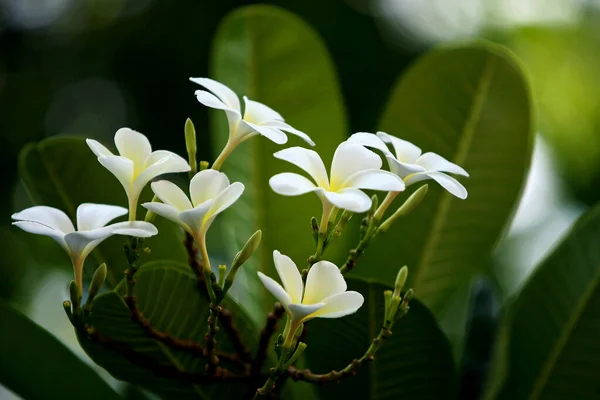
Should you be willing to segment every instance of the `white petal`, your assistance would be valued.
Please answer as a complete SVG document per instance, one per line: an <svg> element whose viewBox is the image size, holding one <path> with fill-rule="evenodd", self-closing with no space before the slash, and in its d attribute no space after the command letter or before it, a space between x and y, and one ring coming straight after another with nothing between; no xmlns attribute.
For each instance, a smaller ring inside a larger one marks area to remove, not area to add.
<svg viewBox="0 0 600 400"><path fill-rule="evenodd" d="M404 178L412 174L420 172L424 172L426 170L422 166L414 164L409 164L398 161L395 157L391 156L386 156L386 158L390 167L390 171L395 174L401 178Z"/></svg>
<svg viewBox="0 0 600 400"><path fill-rule="evenodd" d="M165 151L161 151L159 152L154 152L149 158L150 161L156 159L156 161L144 169L135 179L133 188L134 192L139 194L149 181L163 174L169 173L186 172L190 170L189 164L182 158L176 154ZM163 156L166 153L170 153L169 155Z"/></svg>
<svg viewBox="0 0 600 400"><path fill-rule="evenodd" d="M381 138L374 134L365 132L357 132L350 136L348 140L350 142L355 143L382 151L386 155L392 155L387 145L383 142Z"/></svg>
<svg viewBox="0 0 600 400"><path fill-rule="evenodd" d="M179 218L181 222L190 228L193 235L199 234L202 230L206 219L211 218L207 214L213 205L214 201L211 199L189 210L184 211L179 214Z"/></svg>
<svg viewBox="0 0 600 400"><path fill-rule="evenodd" d="M261 272L257 272L260 279L269 292L271 292L276 299L287 309L291 302L291 298L288 293L284 290L282 286L274 280Z"/></svg>
<svg viewBox="0 0 600 400"><path fill-rule="evenodd" d="M37 222L38 223L46 226L52 229L63 233L64 234L73 232L75 229L69 217L62 211L53 207L43 206L34 206L21 211L12 215L12 219L23 221Z"/></svg>
<svg viewBox="0 0 600 400"><path fill-rule="evenodd" d="M335 152L332 163L330 185L331 190L336 191L343 188L343 183L352 175L359 171L369 169L380 169L382 165L382 160L378 155L359 144L348 142L343 142L338 147Z"/></svg>
<svg viewBox="0 0 600 400"><path fill-rule="evenodd" d="M169 163L169 169L173 170L168 172L186 172L191 169L189 165L187 160L175 153L170 151L164 150L156 150L149 155L145 161L145 167L149 167L163 159L167 158Z"/></svg>
<svg viewBox="0 0 600 400"><path fill-rule="evenodd" d="M244 96L245 107L244 118L245 121L257 124L261 124L263 122L273 120L284 121L283 117L278 113L269 107L259 102L251 100Z"/></svg>
<svg viewBox="0 0 600 400"><path fill-rule="evenodd" d="M178 211L182 211L191 209L192 205L186 195L178 186L171 182L164 180L151 183L151 188L158 198L164 203L173 207Z"/></svg>
<svg viewBox="0 0 600 400"><path fill-rule="evenodd" d="M121 128L116 133L114 139L115 143L120 155L128 158L133 161L135 170L144 168L146 158L152 153L151 146L146 136L129 128Z"/></svg>
<svg viewBox="0 0 600 400"><path fill-rule="evenodd" d="M383 141L387 143L391 143L394 148L396 154L396 158L398 161L410 164L414 164L417 159L421 154L421 149L415 145L409 142L390 135L386 133L382 132L377 132L377 136L379 136Z"/></svg>
<svg viewBox="0 0 600 400"><path fill-rule="evenodd" d="M129 196L132 191L133 187L134 166L131 160L122 156L108 156L106 157L99 157L98 161L116 177L122 185Z"/></svg>
<svg viewBox="0 0 600 400"><path fill-rule="evenodd" d="M230 182L225 173L211 169L207 169L197 173L192 179L190 183L190 193L192 204L197 205L203 203L209 199L213 199L222 191L229 186Z"/></svg>
<svg viewBox="0 0 600 400"><path fill-rule="evenodd" d="M260 135L265 137L277 144L285 144L288 139L286 135L281 130L267 126L260 125L245 121L241 121L240 125L245 124L251 128L250 132L255 131L259 133Z"/></svg>
<svg viewBox="0 0 600 400"><path fill-rule="evenodd" d="M301 304L309 304L322 303L324 299L332 295L345 292L347 286L342 274L336 265L328 261L319 261L311 267L307 275L304 296Z"/></svg>
<svg viewBox="0 0 600 400"><path fill-rule="evenodd" d="M289 304L287 307L292 315L292 325L295 325L299 323L302 323L310 319L312 314L314 314L324 307L326 303L317 303L315 304Z"/></svg>
<svg viewBox="0 0 600 400"><path fill-rule="evenodd" d="M241 113L241 109L239 99L235 92L225 85L217 81L207 78L190 78L190 82L191 81L204 87L215 94L228 108L235 110Z"/></svg>
<svg viewBox="0 0 600 400"><path fill-rule="evenodd" d="M113 230L112 234L125 235L137 237L144 238L150 237L156 235L158 232L157 228L152 224L148 222L142 221L124 221L107 226Z"/></svg>
<svg viewBox="0 0 600 400"><path fill-rule="evenodd" d="M342 186L346 187L364 189L388 191L393 191L397 192L405 189L405 184L397 175L387 171L381 170L364 170L356 173L349 178Z"/></svg>
<svg viewBox="0 0 600 400"><path fill-rule="evenodd" d="M111 156L114 154L104 146L97 141L92 139L86 139L86 142L92 151L97 157L107 156Z"/></svg>
<svg viewBox="0 0 600 400"><path fill-rule="evenodd" d="M194 233L189 226L181 221L180 216L180 211L174 207L170 205L156 202L149 202L142 204L142 206L158 215L159 215L180 225L187 231L191 234Z"/></svg>
<svg viewBox="0 0 600 400"><path fill-rule="evenodd" d="M239 182L235 182L224 190L214 199L214 203L209 211L209 215L205 218L211 218L215 216L231 206L236 201L237 201L244 191L245 188L243 184Z"/></svg>
<svg viewBox="0 0 600 400"><path fill-rule="evenodd" d="M230 107L219 99L219 98L209 92L201 90L197 90L195 93L197 100L202 104L208 107L225 111L230 126L230 130L235 128L241 120L241 114L239 109L235 109Z"/></svg>
<svg viewBox="0 0 600 400"><path fill-rule="evenodd" d="M305 171L313 178L318 186L328 189L329 187L328 178L326 170L322 160L319 155L315 151L300 147L292 147L274 153L274 157L291 163L297 166Z"/></svg>
<svg viewBox="0 0 600 400"><path fill-rule="evenodd" d="M346 292L333 295L323 300L325 306L321 308L313 314L308 317L312 318L339 318L356 312L364 303L364 298L360 293L353 291Z"/></svg>
<svg viewBox="0 0 600 400"><path fill-rule="evenodd" d="M436 171L452 173L469 177L469 174L461 167L447 160L443 157L435 153L429 152L419 157L416 163L422 166L428 171Z"/></svg>
<svg viewBox="0 0 600 400"><path fill-rule="evenodd" d="M68 252L69 250L66 243L64 239L65 234L62 232L49 227L49 226L35 222L27 221L17 221L12 224L16 226L27 232L40 235L47 236L51 237L53 239L59 244Z"/></svg>
<svg viewBox="0 0 600 400"><path fill-rule="evenodd" d="M291 299L291 303L301 303L302 300L303 288L304 287L301 275L295 263L287 255L282 255L279 251L275 250L273 253L274 264L285 289Z"/></svg>
<svg viewBox="0 0 600 400"><path fill-rule="evenodd" d="M323 194L330 203L341 209L344 209L352 212L359 213L365 212L371 207L372 203L371 199L364 193L358 189L351 188L347 188L336 192L323 191Z"/></svg>
<svg viewBox="0 0 600 400"><path fill-rule="evenodd" d="M429 179L433 179L441 185L442 187L455 196L461 199L466 199L468 194L466 188L461 184L454 178L443 173L439 172L422 172L424 173L419 173L409 176L406 180L406 184L407 186L414 183L425 180Z"/></svg>
<svg viewBox="0 0 600 400"><path fill-rule="evenodd" d="M314 141L305 133L294 128L288 124L282 121L274 120L270 120L272 121L267 121L262 123L261 125L279 129L279 130L291 133L299 137L305 141L311 146L315 146Z"/></svg>
<svg viewBox="0 0 600 400"><path fill-rule="evenodd" d="M116 218L127 214L128 210L124 207L109 205L89 203L82 203L77 209L77 225L78 231L88 231L104 227L109 222Z"/></svg>
<svg viewBox="0 0 600 400"><path fill-rule="evenodd" d="M303 176L293 173L280 173L270 178L269 184L273 191L279 194L287 196L294 196L303 194L314 191L318 189L310 180Z"/></svg>

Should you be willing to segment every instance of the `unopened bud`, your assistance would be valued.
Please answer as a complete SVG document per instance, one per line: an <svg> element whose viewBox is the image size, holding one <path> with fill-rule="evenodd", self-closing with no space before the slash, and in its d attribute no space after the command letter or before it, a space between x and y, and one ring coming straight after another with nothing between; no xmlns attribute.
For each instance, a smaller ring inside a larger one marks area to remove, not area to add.
<svg viewBox="0 0 600 400"><path fill-rule="evenodd" d="M319 224L316 218L313 216L311 219L311 225L313 238L316 244L318 242Z"/></svg>
<svg viewBox="0 0 600 400"><path fill-rule="evenodd" d="M307 345L303 342L299 342L294 352L291 356L286 362L284 366L285 370L286 369L297 361L307 347Z"/></svg>
<svg viewBox="0 0 600 400"><path fill-rule="evenodd" d="M412 299L414 295L414 292L412 288L411 288L409 289L408 289L403 298L403 304L409 305L408 304Z"/></svg>
<svg viewBox="0 0 600 400"><path fill-rule="evenodd" d="M385 306L384 310L384 314L387 319L387 315L388 316L392 298L392 292L391 290L388 290L384 291L384 306Z"/></svg>
<svg viewBox="0 0 600 400"><path fill-rule="evenodd" d="M88 292L88 296L85 307L86 312L91 310L92 302L99 292L103 285L107 276L107 267L105 263L102 263L95 271L90 284Z"/></svg>
<svg viewBox="0 0 600 400"><path fill-rule="evenodd" d="M225 278L225 274L227 267L226 265L219 265L218 268L218 283L220 287L223 287Z"/></svg>
<svg viewBox="0 0 600 400"><path fill-rule="evenodd" d="M185 139L186 147L188 155L188 161L191 169L190 176L194 176L197 171L197 167L196 154L197 150L196 133L194 125L189 117L186 121L184 130L185 132Z"/></svg>
<svg viewBox="0 0 600 400"><path fill-rule="evenodd" d="M372 217L378 208L379 204L379 201L377 195L374 194L371 198L372 204L370 209L369 210L367 215L370 217Z"/></svg>
<svg viewBox="0 0 600 400"><path fill-rule="evenodd" d="M379 227L379 231L383 233L387 232L391 226L399 217L408 215L422 202L424 198L428 191L428 186L429 185L425 184L418 189L399 207L395 213L391 216Z"/></svg>
<svg viewBox="0 0 600 400"><path fill-rule="evenodd" d="M200 171L208 169L209 165L209 162L207 161L202 161L199 163L200 167L199 169Z"/></svg>
<svg viewBox="0 0 600 400"><path fill-rule="evenodd" d="M154 220L156 216L156 214L150 210L148 209L144 218L144 221L150 223L152 223ZM160 200L156 194L155 194L152 199L151 202L160 202Z"/></svg>
<svg viewBox="0 0 600 400"><path fill-rule="evenodd" d="M398 298L400 298L401 292L406 282L408 273L408 269L407 266L403 266L399 271L397 275L394 287L394 290L393 297Z"/></svg>
<svg viewBox="0 0 600 400"><path fill-rule="evenodd" d="M69 293L70 295L73 312L78 312L81 299L81 297L80 290L77 285L75 281L71 280L69 284Z"/></svg>
<svg viewBox="0 0 600 400"><path fill-rule="evenodd" d="M251 257L260 244L262 237L262 231L258 230L250 237L242 249L242 250L237 253L234 259L230 270L226 277L223 289L224 293L230 288L240 267Z"/></svg>

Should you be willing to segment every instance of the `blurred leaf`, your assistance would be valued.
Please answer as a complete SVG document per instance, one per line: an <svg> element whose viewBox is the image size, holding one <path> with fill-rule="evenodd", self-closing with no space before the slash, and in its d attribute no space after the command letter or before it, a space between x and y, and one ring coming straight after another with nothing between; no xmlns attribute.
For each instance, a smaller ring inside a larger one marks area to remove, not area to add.
<svg viewBox="0 0 600 400"><path fill-rule="evenodd" d="M558 247L536 270L509 309L509 316L501 331L495 361L496 375L489 398L515 399L520 398L564 399L568 398L587 399L597 399L600 392L600 343L597 339L600 335L600 245L600 207L596 207L578 220L567 237Z"/></svg>
<svg viewBox="0 0 600 400"><path fill-rule="evenodd" d="M67 138L51 138L25 147L21 152L19 168L21 177L32 200L37 204L59 208L67 213L74 223L76 220L76 210L79 204L86 202L127 206L126 193L116 178L101 166L83 139ZM188 258L182 244L183 238L180 228L160 217L154 221L161 234L144 241L144 245L152 249L152 258L166 258L184 261ZM102 243L92 254L96 264L106 262L109 269L107 284L113 288L121 278L126 265L126 260L122 249L126 239L121 236L114 236ZM139 204L152 198L150 189L146 187ZM145 216L145 210L139 207L138 215ZM142 254L142 261L149 256ZM89 275L96 269L90 268Z"/></svg>
<svg viewBox="0 0 600 400"><path fill-rule="evenodd" d="M287 11L273 6L254 5L235 10L224 19L216 35L213 50L212 77L228 85L239 94L264 103L281 113L289 124L311 135L326 164L331 160L336 146L347 137L344 107L335 72L327 50L318 34L302 20ZM290 164L276 159L271 154L283 148L262 137L256 137L240 146L225 163L223 169L233 181L241 181L247 186L244 195L223 217L225 242L229 244L228 252L230 260L255 230L263 229L263 241L253 261L244 267L248 288L242 296L253 296L256 303L265 291L256 278L255 271L261 270L270 275L274 274L271 252L276 249L289 256L301 265L314 251L315 245L311 236L310 217L320 215L321 206L316 196L308 194L300 197L286 197L275 194L268 185L269 178L277 173L290 170ZM227 140L228 130L225 115L220 111L215 111L213 134L213 153L216 157ZM309 147L290 133L288 146L299 145ZM333 257L340 253L334 245L327 257ZM262 303L265 308L271 308L273 304L269 300ZM311 65L305 68L308 59ZM246 297L241 297L246 305Z"/></svg>
<svg viewBox="0 0 600 400"><path fill-rule="evenodd" d="M370 399L440 399L454 397L454 387L455 370L450 345L446 338L437 325L434 316L419 301L412 301L408 314L394 325L393 334L383 345L370 365L362 368L355 377L348 378L340 384L331 384L317 387L322 399L345 398ZM347 365L354 359L363 355L382 326L384 310L383 291L389 288L378 284L349 279L349 289L358 291L365 296L365 304L353 315L337 319L315 319L307 324L308 331L306 357L312 372L325 373L333 369L339 370Z"/></svg>
<svg viewBox="0 0 600 400"><path fill-rule="evenodd" d="M116 399L120 398L117 393L86 364L47 331L10 306L0 299L0 369L0 383L24 398L29 399L50 397L65 399Z"/></svg>
<svg viewBox="0 0 600 400"><path fill-rule="evenodd" d="M413 287L418 298L441 320L453 296L468 289L468 284L475 275L483 272L490 262L490 255L510 219L519 196L530 161L532 144L532 123L529 91L521 70L511 54L499 46L488 44L479 44L461 47L437 49L427 54L408 70L395 88L381 122L381 130L414 143L426 152L432 151L465 168L470 174L470 178L462 180L470 194L466 200L456 199L433 182L423 203L410 215L397 223L385 236L380 237L364 257L364 265L357 268L356 275L391 283L399 267L406 264L410 269L408 286ZM393 249L392 257L385 249Z"/></svg>
<svg viewBox="0 0 600 400"><path fill-rule="evenodd" d="M207 359L178 350L173 350L146 335L141 327L130 319L129 310L118 292L124 290L122 283L116 290L97 297L93 304L93 310L89 323L102 334L125 345L132 354L127 354L127 350L116 351L85 339L80 338L80 343L93 360L110 372L114 377L148 389L165 398L209 398L216 386L207 384L199 385L188 384L178 378L167 378L153 371L151 364L156 364L161 367L175 368L188 373L204 373ZM204 344L204 338L207 328L206 322L209 314L209 300L198 291L196 279L189 266L169 261L158 261L144 264L136 274L136 283L134 291L138 306L144 317L149 320L156 329L170 334L176 339L191 340ZM244 340L253 346L258 338L258 332L244 310L234 302L227 298L223 305L231 310ZM238 384L229 383L219 387L219 397L228 398L239 398L242 387ZM219 350L232 351L225 329L221 327L218 344ZM228 367L227 362L223 360L221 364Z"/></svg>

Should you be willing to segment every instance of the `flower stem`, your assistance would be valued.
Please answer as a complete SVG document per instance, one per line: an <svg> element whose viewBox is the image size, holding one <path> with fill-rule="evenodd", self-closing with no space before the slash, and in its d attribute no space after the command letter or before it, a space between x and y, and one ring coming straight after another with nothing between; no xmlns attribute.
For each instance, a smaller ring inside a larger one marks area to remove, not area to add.
<svg viewBox="0 0 600 400"><path fill-rule="evenodd" d="M393 192L389 191L384 200L380 205L375 212L373 216L374 220L381 221L385 212L389 206L390 206L393 201L400 193L401 192Z"/></svg>
<svg viewBox="0 0 600 400"><path fill-rule="evenodd" d="M137 205L139 197L139 193L138 195L132 198L129 198L129 205L128 203L129 211L129 221L136 221L137 209Z"/></svg>
<svg viewBox="0 0 600 400"><path fill-rule="evenodd" d="M217 158L214 162L211 168L218 171L222 166L224 162L235 148L236 148L238 144L237 142L233 142L230 140L228 140L225 146Z"/></svg>
<svg viewBox="0 0 600 400"><path fill-rule="evenodd" d="M269 394L275 387L275 384L278 378L285 372L284 365L290 350L289 348L283 348L281 355L275 367L270 369L269 376L267 380L261 388L257 390L252 400L266 399Z"/></svg>
<svg viewBox="0 0 600 400"><path fill-rule="evenodd" d="M334 208L332 204L325 200L323 200L323 211L320 223L319 228L317 239L317 245L316 249L315 254L309 257L309 262L310 266L319 261L323 254L325 248L328 230L330 217Z"/></svg>
<svg viewBox="0 0 600 400"><path fill-rule="evenodd" d="M206 238L205 234L200 234L195 237L202 259L204 279L211 303L218 304L217 300L213 286L212 279L212 271L208 254L206 244Z"/></svg>
<svg viewBox="0 0 600 400"><path fill-rule="evenodd" d="M83 293L83 265L84 261L80 258L76 259L72 259L72 261L74 272L75 281L78 289L79 295L81 297Z"/></svg>

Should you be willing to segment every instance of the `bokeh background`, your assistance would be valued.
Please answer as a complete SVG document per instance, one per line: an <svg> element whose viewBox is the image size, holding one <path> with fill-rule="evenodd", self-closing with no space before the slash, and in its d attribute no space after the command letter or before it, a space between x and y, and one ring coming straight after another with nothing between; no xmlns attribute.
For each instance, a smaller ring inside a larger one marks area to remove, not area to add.
<svg viewBox="0 0 600 400"><path fill-rule="evenodd" d="M199 133L199 159L209 159L208 111L193 96L195 88L187 77L208 75L212 36L222 18L234 8L257 2L237 0L0 0L0 170L3 184L0 199L0 295L71 346L82 357L71 328L64 317L61 305L71 271L68 259L50 239L33 237L10 227L10 214L31 204L18 176L18 154L26 143L57 135L92 137L109 144L117 128L127 126L145 133L155 146L185 154L182 132L186 117L192 117ZM400 73L424 51L447 42L489 40L508 46L522 61L531 81L538 131L533 161L521 203L505 239L498 246L492 282L481 282L481 296L476 296L472 316L482 315L492 323L503 301L518 289L533 268L568 229L576 217L600 198L600 0L284 0L271 2L299 15L321 34L333 58L348 112L350 132L375 130L380 111L387 100L389 89ZM15 397L0 385L0 400ZM296 68L311 68L310 60Z"/></svg>

